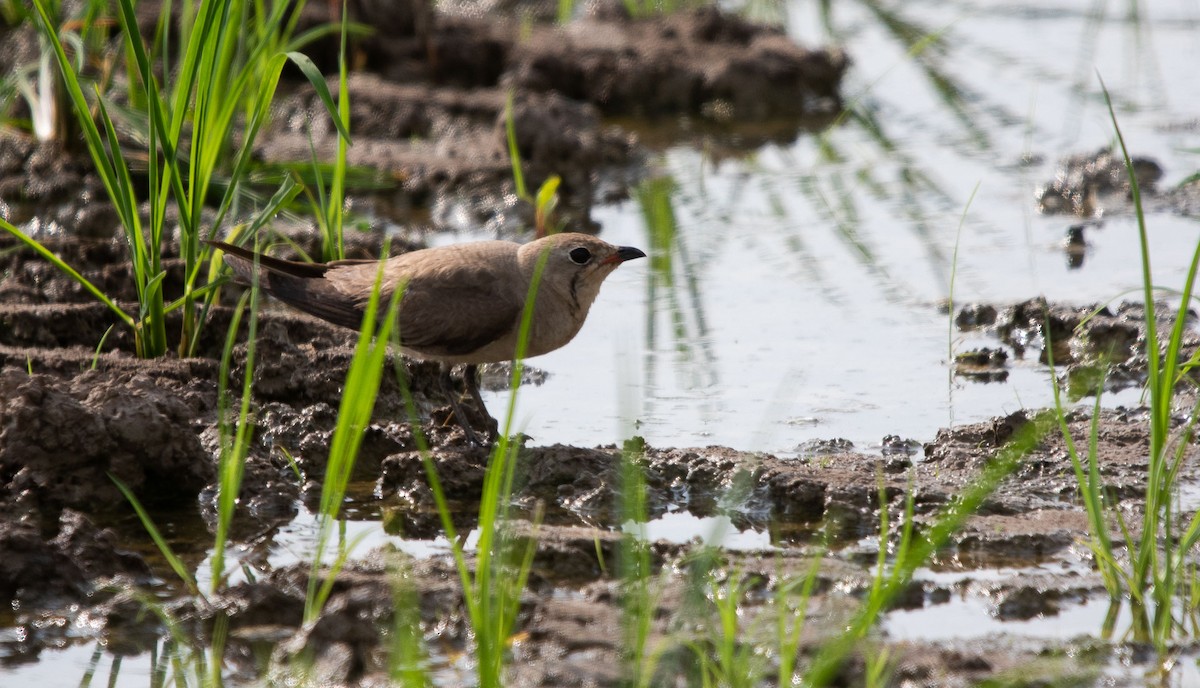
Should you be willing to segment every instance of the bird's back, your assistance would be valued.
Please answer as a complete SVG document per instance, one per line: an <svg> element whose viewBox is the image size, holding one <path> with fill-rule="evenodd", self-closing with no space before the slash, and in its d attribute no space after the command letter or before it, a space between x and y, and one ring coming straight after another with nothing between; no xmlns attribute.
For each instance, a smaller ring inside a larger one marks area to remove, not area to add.
<svg viewBox="0 0 1200 688"><path fill-rule="evenodd" d="M486 362L512 359L512 353L483 355L487 360L478 360L471 355L514 330L519 320L529 281L522 276L517 260L518 245L511 242L495 241L469 243L416 251L391 258L384 267L382 296L390 298L395 289L404 289L399 314L399 335L403 348L420 357L458 362ZM377 265L333 265L323 277L339 292L350 297L361 311L369 300L377 275Z"/></svg>

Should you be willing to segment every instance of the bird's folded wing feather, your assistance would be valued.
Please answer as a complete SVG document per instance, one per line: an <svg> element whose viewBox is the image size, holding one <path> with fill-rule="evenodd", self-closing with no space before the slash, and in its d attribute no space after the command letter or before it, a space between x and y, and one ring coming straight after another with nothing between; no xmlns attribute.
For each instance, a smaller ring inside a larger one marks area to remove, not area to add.
<svg viewBox="0 0 1200 688"><path fill-rule="evenodd" d="M399 319L399 335L403 347L433 356L467 355L502 337L517 326L523 306L523 289L513 287L511 274L505 273L503 265L472 261L445 261L435 265L425 264L407 265L401 262L389 267L384 281L387 287L380 296L389 299L394 288L404 287ZM349 266L330 269L325 278L340 291L360 295L360 308L365 306L375 279L375 266Z"/></svg>

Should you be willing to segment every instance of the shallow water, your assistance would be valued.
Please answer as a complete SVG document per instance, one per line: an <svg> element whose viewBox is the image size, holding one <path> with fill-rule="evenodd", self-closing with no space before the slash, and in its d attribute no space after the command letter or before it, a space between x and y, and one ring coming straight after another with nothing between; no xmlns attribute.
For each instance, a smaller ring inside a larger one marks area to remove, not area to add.
<svg viewBox="0 0 1200 688"><path fill-rule="evenodd" d="M943 30L942 39L915 61L867 3L835 3L833 37L819 28L815 1L786 4L789 30L806 43L842 43L855 61L844 92L877 119L879 135L852 121L826 132L717 162L692 148L665 151L661 166L679 185L674 201L679 236L675 293L648 304L649 261L628 263L609 279L582 332L568 347L530 362L551 374L544 386L522 390L517 419L539 443L609 443L636 432L656 446L719 445L787 453L807 439L844 437L868 449L889 433L928 442L938 428L1051 404L1049 372L1035 362L1010 360L1009 382L985 384L948 378L948 352L976 347L979 337L962 340L939 305L949 299L1003 304L1036 297L1081 304L1137 297L1141 280L1136 225L1132 216L1112 216L1086 234L1089 245L1082 267L1070 268L1063 246L1066 229L1078 218L1037 214L1033 189L1053 178L1056 162L1069 154L1094 152L1114 139L1095 72L1106 79L1131 153L1155 157L1166 172L1159 188L1172 186L1200 166L1195 147L1200 88L1192 67L1200 58L1197 7L1185 2L1142 3L1140 21L1125 20L1126 4L1094 16L1098 4L1082 0L1052 4L904 3L889 11L930 33ZM1162 213L1148 217L1155 282L1165 286L1180 286L1200 228L1193 220ZM645 247L650 243L637 204L631 201L596 212L605 240ZM1109 405L1138 403L1133 391L1106 398ZM492 394L488 406L503 410L507 394Z"/></svg>
<svg viewBox="0 0 1200 688"><path fill-rule="evenodd" d="M869 450L889 433L928 442L938 429L1051 403L1049 371L1032 361L1011 361L1008 382L983 384L949 377L949 353L995 342L953 331L943 301L1005 303L1043 295L1058 302L1089 303L1115 298L1141 285L1134 219L1115 215L1090 232L1083 266L1070 268L1061 243L1073 217L1038 215L1032 190L1052 178L1057 159L1109 145L1113 134L1095 76L1098 70L1112 91L1122 129L1133 154L1155 157L1165 170L1164 189L1195 171L1200 87L1193 65L1200 64L1200 10L1193 2L1162 0L1138 5L1089 2L959 3L907 2L886 10L917 26L919 35L944 32L916 61L888 27L897 25L864 2L834 2L831 26L822 28L815 0L757 7L782 13L792 34L807 43L841 43L855 60L844 93L876 119L877 133L852 120L825 133L719 160L688 147L663 151L661 168L675 180L679 238L674 251L677 290L649 302L649 261L629 262L609 279L582 332L570 346L530 362L551 375L544 385L521 389L517 424L538 443L605 444L639 433L655 446L723 445L788 454L806 439L844 437ZM889 615L884 630L894 638L929 639L991 633L1058 638L1098 632L1105 604L1066 605L1056 617L1022 622L997 622L981 600L957 597L947 604ZM1156 283L1178 286L1198 238L1195 220L1155 213L1149 219ZM93 658L92 645L54 652L51 662L4 668L0 685L77 685ZM648 525L649 536L679 542L725 529L729 546L769 547L767 536L679 513ZM635 201L597 210L605 240L647 248L650 242ZM276 537L272 565L310 556L314 522L304 515ZM112 685L149 686L149 657L127 657ZM393 539L375 522L359 522L350 529L365 536L359 551ZM1137 403L1137 391L1106 397L1108 405ZM437 541L405 544L415 554L445 548ZM507 394L494 392L486 398L493 412L505 407ZM104 655L95 682L105 679L113 658ZM1123 16L1129 6L1143 13L1136 22Z"/></svg>
<svg viewBox="0 0 1200 688"><path fill-rule="evenodd" d="M1159 188L1167 188L1196 169L1200 156L1182 151L1194 142L1200 87L1190 73L1200 51L1194 39L1200 12L1181 3L1154 3L1138 23L1092 16L1093 2L991 6L906 3L897 12L931 32L945 29L942 42L915 63L866 3L837 3L833 37L819 29L814 1L785 4L790 31L806 43L842 43L855 60L845 92L876 118L881 134L850 121L825 133L719 160L689 147L669 148L661 156L661 169L674 180L678 241L672 253L677 289L650 300L652 268L647 260L629 262L609 278L580 335L567 347L529 362L550 374L545 384L520 389L516 424L538 444L606 445L637 433L656 446L728 445L738 449L791 453L805 440L843 437L870 451L888 434L929 442L937 429L1052 404L1050 372L1036 362L1010 359L1006 383L977 383L949 377L950 352L999 344L983 335L953 331L945 301L1004 304L1043 295L1051 300L1082 304L1138 296L1141 278L1135 220L1118 214L1090 231L1083 266L1071 267L1063 247L1065 230L1079 218L1038 215L1033 189L1052 179L1060 157L1097 150L1112 141L1112 130L1094 73L1099 69L1114 96L1121 125L1133 154L1154 156L1166 171ZM1107 607L1102 604L1065 605L1059 616L1022 622L997 622L982 601L967 597L917 611L891 613L885 629L895 637L930 640L929 627L954 637L996 634L1056 638L1097 632ZM1149 216L1153 265L1158 284L1179 285L1198 237L1196 221L1161 213ZM674 512L645 526L650 537L676 542L723 535L731 548L769 548L769 536ZM605 240L649 249L651 237L633 200L596 210ZM283 535L290 556L301 554L314 526L298 522ZM1140 394L1133 390L1105 397L1107 405L1137 404ZM497 414L508 405L508 393L488 393L487 404ZM484 238L481 234L436 236L437 244ZM412 543L420 552L440 548L437 543ZM934 77L953 85L939 92Z"/></svg>

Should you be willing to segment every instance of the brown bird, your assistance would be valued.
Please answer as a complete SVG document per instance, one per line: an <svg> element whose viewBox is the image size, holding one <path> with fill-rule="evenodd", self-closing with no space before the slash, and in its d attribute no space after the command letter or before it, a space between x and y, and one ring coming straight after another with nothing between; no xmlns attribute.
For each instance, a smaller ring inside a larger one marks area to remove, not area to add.
<svg viewBox="0 0 1200 688"><path fill-rule="evenodd" d="M465 364L465 385L475 404L487 414L478 389L477 364L512 360L516 357L520 324L539 256L546 254L533 311L525 356L537 356L565 346L579 331L605 278L623 262L647 255L637 248L613 245L581 233L565 233L548 236L523 245L506 241L481 241L413 251L385 260L380 295L384 303L400 285L405 285L397 316L401 350L413 357L442 363L442 382L459 424L472 444L479 443L451 388L450 373L453 364ZM242 283L250 284L255 260L260 264L260 288L292 306L337 325L358 330L378 276L378 260L346 260L320 264L281 260L212 240L209 244L225 252L225 260Z"/></svg>

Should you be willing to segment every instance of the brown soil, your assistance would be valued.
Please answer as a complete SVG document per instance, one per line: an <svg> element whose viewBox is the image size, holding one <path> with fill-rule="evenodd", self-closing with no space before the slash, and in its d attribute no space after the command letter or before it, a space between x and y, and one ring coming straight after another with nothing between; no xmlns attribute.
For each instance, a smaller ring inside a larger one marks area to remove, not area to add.
<svg viewBox="0 0 1200 688"><path fill-rule="evenodd" d="M1016 360L1036 357L1037 363L1054 365L1064 373L1067 395L1074 399L1092 394L1100 387L1109 392L1143 385L1148 374L1146 351L1147 336L1144 304L1139 303L1101 304L1074 306L1047 303L1044 298L1036 298L1002 307L989 304L967 304L955 316L956 325L963 331L981 331L995 336L1006 348L964 354L965 361L958 361L960 373L990 379L1002 372L1010 350ZM1154 306L1159 334L1165 339L1175 324L1176 312L1167 304L1159 303ZM1185 327L1181 341L1181 350L1184 360L1200 347L1200 338L1192 327ZM1180 395L1181 403L1193 397L1190 388L1183 388ZM1185 324L1190 324L1196 316L1190 310L1185 317Z"/></svg>
<svg viewBox="0 0 1200 688"><path fill-rule="evenodd" d="M139 497L189 567L202 560L211 541L219 432L219 358L232 315L227 301L211 310L196 359L136 360L131 335L81 288L8 238L0 238L0 603L0 625L21 630L0 639L0 663L30 661L89 627L118 652L142 652L166 631L155 616L145 614L142 590L164 593L166 610L203 643L218 615L230 620L226 658L236 678L250 681L302 654L313 659L317 679L328 685L384 684L380 629L391 628L397 575L410 587L435 660L451 657L466 645L467 629L456 575L447 556L415 561L392 551L374 551L339 575L322 619L300 629L309 564L269 570L264 559L274 534L317 497L354 336L310 318L268 306L260 315L253 383L255 431L232 536L259 575L205 602L161 582L172 578L114 483L117 479ZM749 119L784 140L836 112L846 57L836 50L804 50L780 33L709 9L642 21L625 17L620 3L597 3L590 16L564 29L535 23L525 37L519 20L433 12L432 4L350 2L357 19L386 30L355 42L351 160L394 182L394 190L356 200L385 216L411 220L413 208L432 208L432 224L449 226L447 206L460 202L498 231L529 221L529 209L513 201L504 134L505 97L511 89L518 144L531 186L559 173L572 226L587 227L591 203L622 195L645 170L646 151L633 134L602 119L617 116L685 118L684 131L737 133ZM882 508L898 523L910 491L919 528L955 499L1029 417L1018 415L945 431L913 457L902 440L883 457L845 451L832 444L804 461L719 448L647 448L640 454L651 517L681 508L699 516L727 514L738 528L771 530L780 549L769 552L721 552L712 567L750 582L760 602L782 578L809 570L818 530L830 537L802 646L811 650L838 632L868 586ZM545 509L537 534L519 517L512 527L539 541L511 664L513 685L615 685L622 665L616 523L620 451L587 447L524 447L519 457L516 502L522 515ZM958 584L915 583L899 603L909 609L936 607L956 596L987 600L1001 620L1054 616L1067 602L1097 597L1102 584L1078 554L1087 530L1061 436L1051 431L933 563L942 571L1043 564L1045 575ZM117 301L134 299L121 239L90 164L61 147L0 135L0 211L14 221L36 218L31 231ZM1086 311L1033 301L1001 310L986 305L963 310L959 326L990 327L1018 357L1046 348L1042 324L1049 316L1056 362L1084 367L1106 351L1118 365L1107 384L1137 382L1145 339L1136 307L1105 313L1076 330ZM386 375L353 479L374 489L359 502L383 513L389 531L426 539L442 533L397 379ZM1064 675L1087 675L1108 646L1010 642L890 643L898 683L967 686L1058 654ZM417 400L421 426L462 533L473 527L487 459L454 425L432 365L392 359ZM307 161L311 145L328 161L335 143L307 87L292 82L292 93L256 150L265 162ZM1100 444L1106 478L1122 506L1137 508L1146 464L1146 419L1133 410L1104 412ZM700 548L656 543L650 557L663 582L652 634L665 639L687 606L687 577ZM378 255L378 233L352 236L351 255ZM229 389L239 390L247 356L244 342L235 347ZM183 269L168 254L166 292L179 293ZM661 665L684 674L689 656L667 652ZM855 683L864 667L856 658L843 670L843 682ZM333 63L329 44L312 49L327 71ZM1090 419L1070 418L1076 439L1084 437ZM311 231L281 229L312 249ZM1003 369L1004 359L988 352L987 370ZM309 27L327 6L310 3ZM474 426L488 421L476 408Z"/></svg>
<svg viewBox="0 0 1200 688"><path fill-rule="evenodd" d="M128 484L160 520L181 524L178 504L194 504L211 524L216 437L216 367L212 358L140 362L117 350L101 355L91 371L92 347L106 321L95 305L9 307L0 317L5 366L0 374L0 474L4 482L0 588L19 610L11 622L22 626L46 612L102 620L106 637L135 651L155 639L158 625L138 616L131 590L148 584L157 565L109 476ZM806 571L812 560L809 534L823 526L834 547L822 563L804 646L815 648L844 620L868 585L882 489L893 523L900 519L910 489L918 528L970 486L998 449L1030 420L1022 413L941 433L919 456L874 456L834 450L803 460L743 453L727 448L645 449L642 460L651 518L680 507L698 516L726 513L740 529L771 529L783 536L775 553L722 552L718 569L764 585ZM620 599L612 567L620 536L592 525L615 523L620 452L614 447L590 449L558 446L525 448L520 454L516 503L545 508L532 575L519 626L529 632L516 649L513 679L532 685L614 685L620 661ZM309 565L264 572L256 582L235 586L207 604L184 596L167 607L199 637L217 613L229 617L232 641L225 656L247 680L264 670L261 649L273 646L271 667L295 666L287 658L311 652L317 674L332 684L367 685L382 680L379 629L390 628L397 570L418 595L421 620L441 638L432 650L443 658L466 646L467 627L450 561L445 556L418 561L383 550L352 564L339 578L321 622L298 633ZM1011 565L1042 565L1036 578L916 584L897 603L903 609L929 608L963 596L984 599L1000 620L1055 616L1063 605L1096 598L1103 590L1098 575L1080 569L1078 544L1088 535L1062 438L1053 430L935 559L934 568L967 571ZM298 498L316 495L349 355L349 335L306 317L268 311L261 318L255 386L257 440L251 450L234 537L247 543L269 543L272 531L293 518ZM390 532L423 539L441 534L424 472L393 381L386 382L358 464L358 481L373 481ZM938 685L963 685L1019 667L1048 651L1079 654L1065 670L1070 675L1090 672L1097 658L1076 644L893 643L897 678ZM1137 508L1146 469L1146 420L1139 411L1104 412L1100 441L1104 475L1115 499ZM423 424L446 495L456 506L478 503L487 453L464 445L461 431L431 419ZM660 544L651 550L654 567L665 571L654 636L666 638L686 603L686 579L695 548ZM425 409L439 405L431 366L402 363ZM52 623L22 643L22 656L66 640ZM181 553L197 564L210 536L193 524L197 536ZM1069 419L1076 441L1084 441L1090 420L1082 415ZM461 533L475 526L473 512L464 508L455 519ZM304 477L297 479L279 449L293 455ZM432 408L433 418L448 419L448 408ZM218 331L226 311L218 309L213 324ZM862 669L852 661L846 677Z"/></svg>

